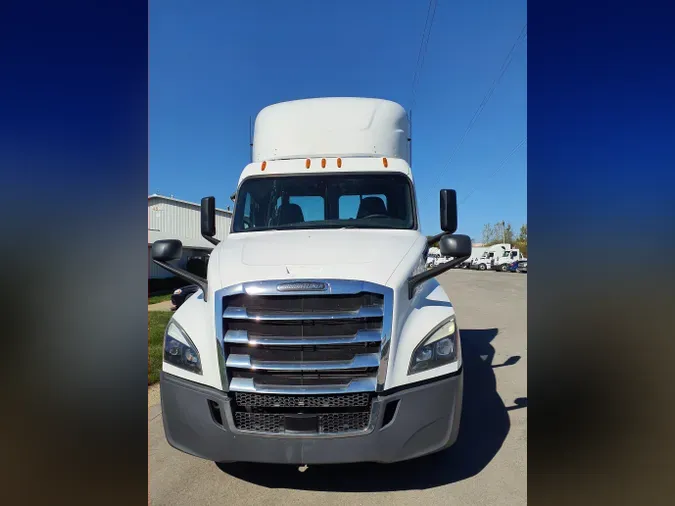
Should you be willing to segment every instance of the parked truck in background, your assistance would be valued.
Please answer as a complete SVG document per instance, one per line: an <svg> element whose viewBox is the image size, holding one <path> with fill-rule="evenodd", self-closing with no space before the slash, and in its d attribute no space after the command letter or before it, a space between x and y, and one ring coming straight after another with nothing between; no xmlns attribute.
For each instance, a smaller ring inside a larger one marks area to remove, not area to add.
<svg viewBox="0 0 675 506"><path fill-rule="evenodd" d="M166 329L161 380L161 399L166 438L175 449L216 462L242 461L297 464L402 461L445 449L457 440L463 395L462 345L456 311L435 277L467 259L472 252L469 236L457 235L456 192L440 190L441 233L429 239L422 235L410 161L408 117L401 106L387 100L355 98L324 98L281 103L262 109L255 121L252 162L244 168L238 182L231 229L222 243L215 239L215 198L202 199L202 234L214 244L206 278L199 278L168 263L181 255L181 242L174 240L157 241L151 248L155 263L201 287L175 312ZM427 249L438 241L441 254L456 260L425 270Z"/></svg>
<svg viewBox="0 0 675 506"><path fill-rule="evenodd" d="M432 268L436 266L438 262L441 257L440 249L436 247L430 247L426 257L426 264L427 268Z"/></svg>
<svg viewBox="0 0 675 506"><path fill-rule="evenodd" d="M521 251L517 248L510 248L503 251L501 255L495 258L492 267L495 271L502 272L508 271L513 262L522 260L526 260Z"/></svg>
<svg viewBox="0 0 675 506"><path fill-rule="evenodd" d="M478 258L474 257L471 264L471 269L484 270L488 270L493 268L495 260L501 256L503 252L511 249L511 244L505 243L501 243L482 248L482 253Z"/></svg>

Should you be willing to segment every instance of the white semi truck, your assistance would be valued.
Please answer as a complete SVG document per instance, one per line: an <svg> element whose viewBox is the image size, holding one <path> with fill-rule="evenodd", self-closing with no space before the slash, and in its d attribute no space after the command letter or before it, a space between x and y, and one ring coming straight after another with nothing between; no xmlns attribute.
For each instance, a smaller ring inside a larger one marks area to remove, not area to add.
<svg viewBox="0 0 675 506"><path fill-rule="evenodd" d="M480 257L476 257L472 258L471 269L486 270L492 269L496 260L502 256L503 252L511 249L511 245L507 243L502 243L483 248L483 251Z"/></svg>
<svg viewBox="0 0 675 506"><path fill-rule="evenodd" d="M500 256L496 256L492 266L493 269L499 272L506 272L513 263L513 262L527 260L520 250L517 248L510 248L503 251Z"/></svg>
<svg viewBox="0 0 675 506"><path fill-rule="evenodd" d="M256 117L251 163L244 167L238 182L231 228L222 243L215 239L215 198L202 199L202 235L214 244L205 279L169 264L181 254L180 240L156 241L151 248L154 262L201 288L176 311L166 329L161 380L161 397L165 432L169 444L183 452L217 462L265 462L303 465L333 463L402 461L442 450L457 441L463 396L462 346L454 307L435 277L471 256L470 237L457 234L456 193L452 190L440 191L440 234L429 239L421 233L416 194L410 164L409 126L405 109L387 100L356 98L324 98L286 102L266 107ZM425 270L427 248L438 241L441 253L456 260Z"/></svg>
<svg viewBox="0 0 675 506"><path fill-rule="evenodd" d="M428 268L432 268L439 264L437 263L441 257L440 249L436 247L430 247L427 253L426 261L426 265Z"/></svg>

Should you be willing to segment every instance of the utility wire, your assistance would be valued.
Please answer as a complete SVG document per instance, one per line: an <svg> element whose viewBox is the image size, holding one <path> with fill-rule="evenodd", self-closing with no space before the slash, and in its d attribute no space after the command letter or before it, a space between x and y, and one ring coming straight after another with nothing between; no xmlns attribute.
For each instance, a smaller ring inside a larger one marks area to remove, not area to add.
<svg viewBox="0 0 675 506"><path fill-rule="evenodd" d="M491 179L507 162L519 148L525 144L527 140L526 136L507 156L497 168L488 176L487 180ZM468 199L477 189L477 187L467 194L467 196L459 203L458 207L465 203Z"/></svg>
<svg viewBox="0 0 675 506"><path fill-rule="evenodd" d="M417 86L423 65L434 21L437 4L437 0L429 0L428 9L417 58L414 75L413 76L412 88L411 109L414 107L416 100L416 96Z"/></svg>
<svg viewBox="0 0 675 506"><path fill-rule="evenodd" d="M475 112L458 143L452 152L443 169L438 173L441 174L448 168L457 152L462 145L469 132L487 104L503 76L509 67L512 61L512 56L517 46L527 35L527 22L523 27L518 37L511 48L500 68L500 71L497 77L494 81Z"/></svg>

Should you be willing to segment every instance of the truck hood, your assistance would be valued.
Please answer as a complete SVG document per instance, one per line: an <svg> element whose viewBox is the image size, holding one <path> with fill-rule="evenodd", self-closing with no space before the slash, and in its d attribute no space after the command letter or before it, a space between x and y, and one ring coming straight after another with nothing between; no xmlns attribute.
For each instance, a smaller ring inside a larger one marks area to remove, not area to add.
<svg viewBox="0 0 675 506"><path fill-rule="evenodd" d="M419 232L410 230L372 230L339 229L335 230L303 230L254 232L231 234L213 250L211 263L216 255L221 288L242 282L269 279L292 279L325 278L362 280L384 285L416 241L421 237Z"/></svg>

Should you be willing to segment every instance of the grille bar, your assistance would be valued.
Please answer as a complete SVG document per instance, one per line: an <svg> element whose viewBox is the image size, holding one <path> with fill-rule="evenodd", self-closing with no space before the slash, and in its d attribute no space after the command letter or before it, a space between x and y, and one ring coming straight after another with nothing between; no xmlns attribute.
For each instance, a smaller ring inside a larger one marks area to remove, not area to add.
<svg viewBox="0 0 675 506"><path fill-rule="evenodd" d="M276 321L304 321L327 320L347 320L352 319L383 318L383 308L378 306L369 306L367 307L362 307L357 311L317 313L297 313L249 314L246 308L240 307L227 307L223 312L223 318L230 320Z"/></svg>
<svg viewBox="0 0 675 506"><path fill-rule="evenodd" d="M314 394L318 395L327 394L369 392L375 391L377 383L375 377L353 379L347 383L339 385L332 384L320 385L282 385L264 384L256 383L253 378L233 377L230 383L229 390L232 392L244 392L268 394L291 395L306 394L310 395Z"/></svg>
<svg viewBox="0 0 675 506"><path fill-rule="evenodd" d="M227 356L226 366L231 368L257 370L282 371L324 371L358 369L376 367L379 365L379 358L378 354L371 353L367 354L357 355L350 361L307 362L274 362L252 361L249 355L234 354Z"/></svg>
<svg viewBox="0 0 675 506"><path fill-rule="evenodd" d="M232 344L246 344L252 346L306 346L313 345L317 346L324 345L345 345L376 342L381 342L382 335L380 330L365 330L359 330L354 336L335 336L311 338L312 337L292 338L281 336L250 336L246 330L229 330L225 333L224 342Z"/></svg>

